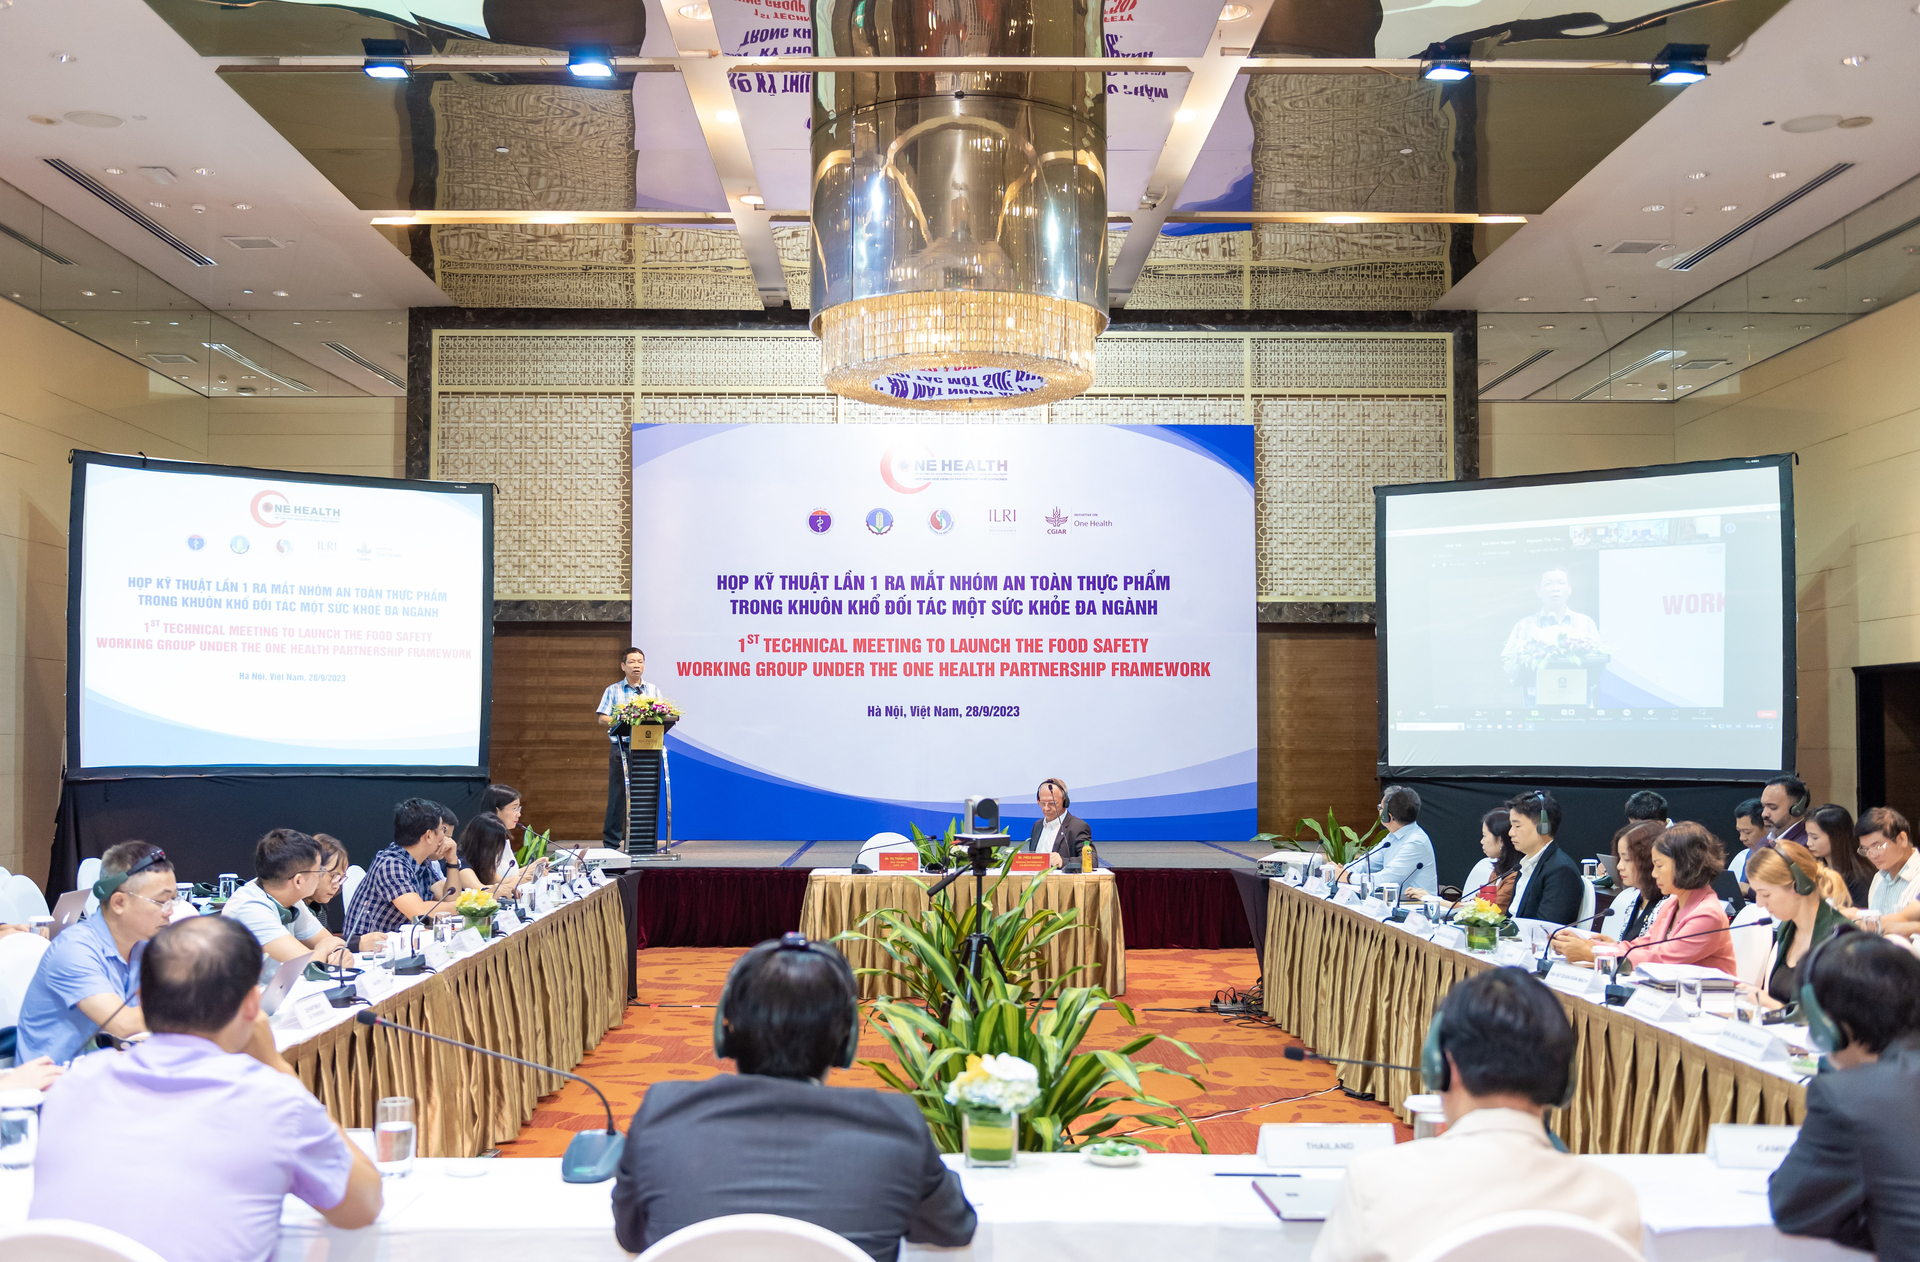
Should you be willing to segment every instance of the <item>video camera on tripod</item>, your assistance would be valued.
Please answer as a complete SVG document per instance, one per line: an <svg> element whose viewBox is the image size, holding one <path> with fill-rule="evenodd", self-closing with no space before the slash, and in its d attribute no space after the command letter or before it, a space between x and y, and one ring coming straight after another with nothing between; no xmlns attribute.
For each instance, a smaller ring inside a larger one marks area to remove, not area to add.
<svg viewBox="0 0 1920 1262"><path fill-rule="evenodd" d="M959 945L960 962L967 977L963 997L968 1004L973 1003L973 992L984 962L989 957L1004 974L1004 968L990 938L983 930L985 911L984 877L991 867L995 851L1012 843L1012 839L1000 829L999 809L995 798L971 797L965 801L963 818L968 822L968 831L956 834L953 840L955 850L965 849L968 859L966 866L958 866L929 890L929 896L936 894L970 870L974 877L974 901L970 910L972 930Z"/></svg>

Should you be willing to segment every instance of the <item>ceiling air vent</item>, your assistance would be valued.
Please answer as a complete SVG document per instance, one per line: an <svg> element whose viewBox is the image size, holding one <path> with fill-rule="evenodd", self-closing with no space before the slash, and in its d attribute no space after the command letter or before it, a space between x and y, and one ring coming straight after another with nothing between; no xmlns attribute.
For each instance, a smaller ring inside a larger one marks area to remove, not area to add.
<svg viewBox="0 0 1920 1262"><path fill-rule="evenodd" d="M341 343L328 341L322 344L365 370L379 377L395 387L405 390L406 385L405 381Z"/></svg>
<svg viewBox="0 0 1920 1262"><path fill-rule="evenodd" d="M58 158L46 158L44 162L80 186L123 216L187 258L197 266L216 266L216 261L200 253L170 232L157 222L114 193L85 172Z"/></svg>
<svg viewBox="0 0 1920 1262"><path fill-rule="evenodd" d="M1708 245L1684 255L1672 264L1671 271L1686 272L1777 214L1852 168L1854 164L1842 162L1836 164L1751 217Z"/></svg>
<svg viewBox="0 0 1920 1262"><path fill-rule="evenodd" d="M1837 255L1827 261L1815 266L1816 271L1826 270L1845 262L1907 232L1920 225L1920 216L1907 221ZM0 231L6 231L3 226Z"/></svg>
<svg viewBox="0 0 1920 1262"><path fill-rule="evenodd" d="M197 363L196 357L187 354L175 352L154 352L145 356L155 363L175 365Z"/></svg>
<svg viewBox="0 0 1920 1262"><path fill-rule="evenodd" d="M1643 255L1657 251L1667 243L1663 241L1652 241L1628 240L1617 243L1608 253L1616 255Z"/></svg>
<svg viewBox="0 0 1920 1262"><path fill-rule="evenodd" d="M222 238L230 245L240 250L266 250L282 248L281 243L274 238L259 236L230 236Z"/></svg>
<svg viewBox="0 0 1920 1262"><path fill-rule="evenodd" d="M1511 368L1480 387L1477 394L1482 396L1509 379L1555 352L1553 347L1535 352L1521 360Z"/></svg>
<svg viewBox="0 0 1920 1262"><path fill-rule="evenodd" d="M1712 359L1689 359L1684 363L1677 366L1680 371L1708 370L1722 367L1728 364L1729 360L1722 358L1714 358Z"/></svg>
<svg viewBox="0 0 1920 1262"><path fill-rule="evenodd" d="M56 264L66 266L76 266L75 261L53 252L24 234L0 223L0 234L23 245Z"/></svg>
<svg viewBox="0 0 1920 1262"><path fill-rule="evenodd" d="M1583 401L1615 382L1645 367L1682 357L1686 353L1663 349L1659 349L1618 370L1612 372L1581 393L1574 396L1573 401Z"/></svg>

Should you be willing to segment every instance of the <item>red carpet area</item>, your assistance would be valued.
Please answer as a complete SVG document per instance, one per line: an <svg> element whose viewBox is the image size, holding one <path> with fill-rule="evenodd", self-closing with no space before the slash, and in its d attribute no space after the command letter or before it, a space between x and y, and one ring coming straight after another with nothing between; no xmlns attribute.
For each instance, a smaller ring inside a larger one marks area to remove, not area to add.
<svg viewBox="0 0 1920 1262"><path fill-rule="evenodd" d="M1261 1122L1395 1122L1385 1105L1349 1099L1336 1085L1331 1067L1284 1060L1281 1049L1298 1041L1265 1023L1234 1021L1203 1010L1218 990L1252 987L1258 971L1250 950L1131 950L1127 952L1128 1001L1142 1029L1163 1033L1190 1044L1205 1063L1197 1072L1207 1090L1167 1075L1143 1075L1151 1090L1202 1120L1199 1130L1216 1153L1252 1153ZM723 1069L711 1051L712 1007L738 948L651 948L638 952L640 1000L575 1070L607 1091L623 1130L652 1082L701 1079ZM596 1100L584 1087L570 1083L546 1098L516 1140L499 1149L505 1157L558 1157L573 1132L603 1124ZM1083 1048L1116 1046L1138 1033L1111 1010L1101 1015ZM831 1077L837 1085L881 1086L872 1070L859 1066ZM1136 1059L1186 1067L1179 1050L1161 1045L1136 1055ZM870 1030L862 1042L862 1058L890 1059L885 1041ZM1195 1151L1185 1132L1149 1134L1175 1151Z"/></svg>

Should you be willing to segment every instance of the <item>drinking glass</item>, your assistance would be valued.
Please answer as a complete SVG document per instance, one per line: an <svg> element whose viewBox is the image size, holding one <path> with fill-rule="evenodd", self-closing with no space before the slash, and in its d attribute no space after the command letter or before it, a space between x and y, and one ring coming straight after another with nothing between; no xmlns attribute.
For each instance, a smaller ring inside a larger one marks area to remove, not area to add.
<svg viewBox="0 0 1920 1262"><path fill-rule="evenodd" d="M1734 994L1734 1019L1739 1022L1749 1024L1760 1024L1760 1006L1757 995L1743 988Z"/></svg>
<svg viewBox="0 0 1920 1262"><path fill-rule="evenodd" d="M1379 899L1391 910L1398 908L1400 901L1400 886L1395 883L1388 882L1378 885L1377 890Z"/></svg>
<svg viewBox="0 0 1920 1262"><path fill-rule="evenodd" d="M1678 983L1678 993L1683 1010L1691 1017L1702 1015L1703 1009L1703 983L1701 978L1682 978Z"/></svg>
<svg viewBox="0 0 1920 1262"><path fill-rule="evenodd" d="M376 1105L375 1154L376 1165L382 1176L403 1177L413 1172L416 1131L414 1117L414 1100L409 1097L387 1097L379 1100Z"/></svg>
<svg viewBox="0 0 1920 1262"><path fill-rule="evenodd" d="M1600 872L1601 865L1598 860L1589 858L1580 860L1581 874L1590 880L1597 878Z"/></svg>
<svg viewBox="0 0 1920 1262"><path fill-rule="evenodd" d="M444 914L436 917L433 924L433 941L442 944L449 943L458 929L458 917Z"/></svg>
<svg viewBox="0 0 1920 1262"><path fill-rule="evenodd" d="M37 1090L26 1089L0 1093L0 1168L22 1169L33 1166L36 1151L40 1094Z"/></svg>

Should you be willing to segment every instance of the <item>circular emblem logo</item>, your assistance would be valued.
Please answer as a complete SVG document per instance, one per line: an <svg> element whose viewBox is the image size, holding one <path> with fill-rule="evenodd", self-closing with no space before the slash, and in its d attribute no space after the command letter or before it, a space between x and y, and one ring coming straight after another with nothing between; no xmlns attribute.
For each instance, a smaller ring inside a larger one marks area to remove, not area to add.
<svg viewBox="0 0 1920 1262"><path fill-rule="evenodd" d="M866 516L865 523L870 532L876 535L883 535L891 529L894 523L893 514L884 508L876 508Z"/></svg>
<svg viewBox="0 0 1920 1262"><path fill-rule="evenodd" d="M277 528L285 523L280 520L274 520L271 516L272 507L276 504L284 508L288 502L280 492L271 489L260 492L253 497L250 507L251 514L260 525L269 528Z"/></svg>
<svg viewBox="0 0 1920 1262"><path fill-rule="evenodd" d="M827 509L817 508L810 513L808 520L809 529L814 533L821 534L828 532L832 524L832 518Z"/></svg>
<svg viewBox="0 0 1920 1262"><path fill-rule="evenodd" d="M204 537L198 534L188 535L187 544L190 550L198 551L203 549L205 545L205 541Z"/></svg>
<svg viewBox="0 0 1920 1262"><path fill-rule="evenodd" d="M276 550L283 554L289 553L292 549L291 541L283 538L277 541L276 545Z"/></svg>
<svg viewBox="0 0 1920 1262"><path fill-rule="evenodd" d="M249 549L250 543L247 537L243 535L235 535L230 542L230 548L236 554L245 554Z"/></svg>
<svg viewBox="0 0 1920 1262"><path fill-rule="evenodd" d="M945 509L935 511L930 515L928 523L930 530L937 535L945 535L953 529L954 521L952 514Z"/></svg>

